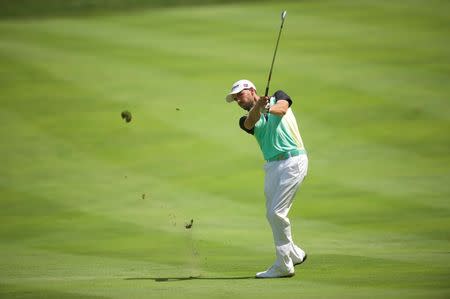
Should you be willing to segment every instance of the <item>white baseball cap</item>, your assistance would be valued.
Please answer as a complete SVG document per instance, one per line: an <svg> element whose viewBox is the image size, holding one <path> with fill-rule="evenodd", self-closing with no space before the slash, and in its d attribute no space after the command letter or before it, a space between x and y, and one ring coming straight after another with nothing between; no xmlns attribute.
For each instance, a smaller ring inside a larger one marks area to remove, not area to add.
<svg viewBox="0 0 450 299"><path fill-rule="evenodd" d="M256 88L255 86L252 82L248 80L243 79L236 82L232 85L231 91L225 98L228 103L229 101L229 103L234 101L233 95L238 93L245 89L253 88L256 92Z"/></svg>

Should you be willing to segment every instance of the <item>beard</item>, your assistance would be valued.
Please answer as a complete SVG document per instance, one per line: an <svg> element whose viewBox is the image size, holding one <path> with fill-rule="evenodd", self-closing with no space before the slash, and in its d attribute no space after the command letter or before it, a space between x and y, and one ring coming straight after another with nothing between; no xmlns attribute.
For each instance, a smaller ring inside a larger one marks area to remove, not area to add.
<svg viewBox="0 0 450 299"><path fill-rule="evenodd" d="M241 108L247 111L249 111L253 108L254 104L255 103L245 103L241 105Z"/></svg>

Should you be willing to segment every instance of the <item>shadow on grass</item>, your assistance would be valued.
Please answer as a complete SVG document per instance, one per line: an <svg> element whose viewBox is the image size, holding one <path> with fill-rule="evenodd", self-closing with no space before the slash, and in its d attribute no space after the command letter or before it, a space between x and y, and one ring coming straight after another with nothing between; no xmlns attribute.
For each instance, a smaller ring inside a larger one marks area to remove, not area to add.
<svg viewBox="0 0 450 299"><path fill-rule="evenodd" d="M125 280L153 280L156 282L173 282L177 281L194 280L236 280L251 279L255 279L255 277L253 276L230 277L210 277L194 276L190 276L188 277L156 277L158 278L152 277L141 277L129 278L125 278Z"/></svg>

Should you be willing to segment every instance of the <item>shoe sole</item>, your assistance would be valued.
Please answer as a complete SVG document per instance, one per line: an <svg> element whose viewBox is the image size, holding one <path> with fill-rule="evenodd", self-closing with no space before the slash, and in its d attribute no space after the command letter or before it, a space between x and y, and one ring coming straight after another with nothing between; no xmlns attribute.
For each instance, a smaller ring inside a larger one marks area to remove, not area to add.
<svg viewBox="0 0 450 299"><path fill-rule="evenodd" d="M284 278L290 278L296 275L294 274L296 273L293 273L285 276L269 277L261 277L255 276L255 279L269 279Z"/></svg>
<svg viewBox="0 0 450 299"><path fill-rule="evenodd" d="M307 255L305 252L305 256L302 261L294 264L294 267L301 264L306 261L307 257Z"/></svg>

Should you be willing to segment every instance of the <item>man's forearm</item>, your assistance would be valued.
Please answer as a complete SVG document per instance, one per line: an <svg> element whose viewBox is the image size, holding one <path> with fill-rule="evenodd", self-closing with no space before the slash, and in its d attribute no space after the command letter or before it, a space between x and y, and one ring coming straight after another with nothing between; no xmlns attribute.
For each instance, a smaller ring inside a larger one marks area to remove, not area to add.
<svg viewBox="0 0 450 299"><path fill-rule="evenodd" d="M285 100L279 100L276 104L271 107L270 106L269 112L272 114L277 115L282 117L283 116L287 113L287 111L289 108L289 102Z"/></svg>
<svg viewBox="0 0 450 299"><path fill-rule="evenodd" d="M260 107L258 105L254 105L252 109L250 110L248 115L244 123L244 127L249 130L251 130L259 119L261 115Z"/></svg>

